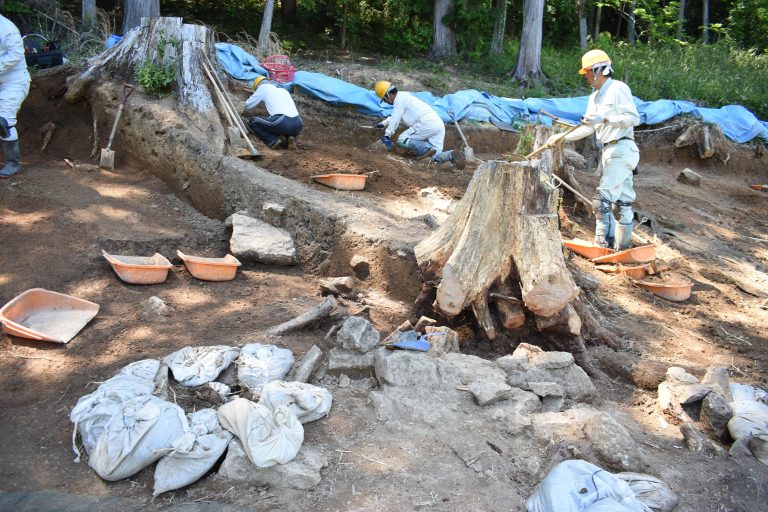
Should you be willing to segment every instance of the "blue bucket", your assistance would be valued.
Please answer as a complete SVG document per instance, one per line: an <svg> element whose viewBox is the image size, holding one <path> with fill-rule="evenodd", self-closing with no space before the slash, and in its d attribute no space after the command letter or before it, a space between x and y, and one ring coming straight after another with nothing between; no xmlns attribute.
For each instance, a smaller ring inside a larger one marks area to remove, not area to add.
<svg viewBox="0 0 768 512"><path fill-rule="evenodd" d="M112 47L118 43L122 38L122 36L111 34L107 39L105 44L105 48L108 49Z"/></svg>

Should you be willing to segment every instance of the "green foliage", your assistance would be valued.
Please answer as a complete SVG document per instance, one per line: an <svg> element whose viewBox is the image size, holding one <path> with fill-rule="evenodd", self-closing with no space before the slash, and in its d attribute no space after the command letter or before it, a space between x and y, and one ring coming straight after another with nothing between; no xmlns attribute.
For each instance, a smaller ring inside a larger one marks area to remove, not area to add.
<svg viewBox="0 0 768 512"><path fill-rule="evenodd" d="M170 45L174 46L178 45L178 41L174 38L166 38L162 34L157 48L157 61L144 60L137 68L136 75L137 81L149 96L161 98L167 95L176 81L177 69L176 63L174 59L169 59L166 63L165 53Z"/></svg>
<svg viewBox="0 0 768 512"><path fill-rule="evenodd" d="M730 26L730 36L742 46L746 48L753 48L764 53L768 52L768 0L737 0L731 9L728 21Z"/></svg>
<svg viewBox="0 0 768 512"><path fill-rule="evenodd" d="M34 12L29 6L22 2L12 1L7 1L0 9L0 13L7 16L13 14L29 15Z"/></svg>
<svg viewBox="0 0 768 512"><path fill-rule="evenodd" d="M443 20L453 31L459 55L476 60L487 53L492 41L494 25L494 14L490 0L454 0L453 9Z"/></svg>

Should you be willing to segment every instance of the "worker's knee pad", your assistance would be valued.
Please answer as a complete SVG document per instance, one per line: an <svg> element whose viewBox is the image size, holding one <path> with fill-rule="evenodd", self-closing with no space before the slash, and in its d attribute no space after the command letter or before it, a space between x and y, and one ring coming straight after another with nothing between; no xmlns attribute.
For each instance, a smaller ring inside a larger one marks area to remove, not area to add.
<svg viewBox="0 0 768 512"><path fill-rule="evenodd" d="M605 198L601 196L597 196L592 199L592 205L595 211L599 215L603 215L611 212L611 202Z"/></svg>

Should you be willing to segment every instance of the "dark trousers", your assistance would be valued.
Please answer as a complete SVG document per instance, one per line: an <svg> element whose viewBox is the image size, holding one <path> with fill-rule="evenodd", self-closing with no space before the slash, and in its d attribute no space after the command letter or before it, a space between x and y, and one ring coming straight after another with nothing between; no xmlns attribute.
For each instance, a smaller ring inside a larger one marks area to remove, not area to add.
<svg viewBox="0 0 768 512"><path fill-rule="evenodd" d="M303 129L303 123L300 116L294 117L290 117L283 115L275 115L267 118L261 117L254 117L250 118L248 123L251 130L266 146L271 148L277 145L280 141L280 136L291 136L295 137L299 135Z"/></svg>

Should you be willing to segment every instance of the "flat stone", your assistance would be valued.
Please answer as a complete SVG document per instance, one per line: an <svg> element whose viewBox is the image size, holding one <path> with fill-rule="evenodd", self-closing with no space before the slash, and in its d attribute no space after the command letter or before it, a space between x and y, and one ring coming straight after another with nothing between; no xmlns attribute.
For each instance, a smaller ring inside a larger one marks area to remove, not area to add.
<svg viewBox="0 0 768 512"><path fill-rule="evenodd" d="M702 384L677 384L667 381L667 385L671 388L678 400L682 404L688 404L700 401L712 391L709 387Z"/></svg>
<svg viewBox="0 0 768 512"><path fill-rule="evenodd" d="M375 352L370 352L362 354L355 351L351 351L336 347L330 350L329 354L328 371L334 372L343 371L360 371L370 369L374 367L374 359Z"/></svg>
<svg viewBox="0 0 768 512"><path fill-rule="evenodd" d="M513 357L505 356L497 360L500 367L506 370L508 384L514 387L529 389L529 382L553 382L559 385L563 390L565 397L573 400L582 401L591 399L596 393L596 389L592 381L583 369L574 363L565 367L549 369L535 367L524 359L516 357L513 353Z"/></svg>
<svg viewBox="0 0 768 512"><path fill-rule="evenodd" d="M441 358L437 359L437 367L443 386L452 389L460 385L469 385L477 380L486 380L506 383L506 374L498 366L495 362L486 360L475 356L458 353L449 353Z"/></svg>
<svg viewBox="0 0 768 512"><path fill-rule="evenodd" d="M694 376L687 372L683 368L677 367L671 367L667 369L666 378L667 381L682 384L698 384L699 380Z"/></svg>
<svg viewBox="0 0 768 512"><path fill-rule="evenodd" d="M426 338L431 344L429 355L436 357L442 357L449 353L456 353L460 352L459 339L458 333L446 327L438 327L438 328L426 326L426 334L443 333L436 336L430 336Z"/></svg>
<svg viewBox="0 0 768 512"><path fill-rule="evenodd" d="M686 184L698 187L701 185L701 175L692 170L686 167L678 176L677 181Z"/></svg>
<svg viewBox="0 0 768 512"><path fill-rule="evenodd" d="M469 391L473 396L476 402L480 406L486 406L507 399L510 395L512 388L505 383L493 380L477 380L469 385Z"/></svg>
<svg viewBox="0 0 768 512"><path fill-rule="evenodd" d="M232 214L232 236L230 240L230 250L233 255L242 260L254 261L260 263L282 265L292 265L296 263L296 248L292 237L287 231L272 226L259 220L240 214Z"/></svg>
<svg viewBox="0 0 768 512"><path fill-rule="evenodd" d="M718 394L724 398L726 402L731 402L733 399L730 390L730 380L728 370L722 366L710 366L707 370L701 382L701 384L709 387L714 392Z"/></svg>
<svg viewBox="0 0 768 512"><path fill-rule="evenodd" d="M145 322L158 322L162 323L167 322L173 311L173 310L167 303L157 296L152 296L143 303L142 310L140 314L140 319Z"/></svg>
<svg viewBox="0 0 768 512"><path fill-rule="evenodd" d="M437 386L439 382L436 361L425 353L401 350L390 351L383 347L375 351L375 370L377 379L381 385L386 384L394 386L402 386L428 388Z"/></svg>
<svg viewBox="0 0 768 512"><path fill-rule="evenodd" d="M574 364L574 359L572 354L567 352L541 352L533 355L529 360L531 367L545 369L558 369L567 367Z"/></svg>
<svg viewBox="0 0 768 512"><path fill-rule="evenodd" d="M554 396L555 397L563 397L564 393L561 386L554 382L528 382L528 387L522 389L528 389L540 397Z"/></svg>
<svg viewBox="0 0 768 512"><path fill-rule="evenodd" d="M346 320L337 334L337 345L345 349L357 351L361 353L365 353L375 349L380 340L380 334L371 324L368 320L360 317L350 316Z"/></svg>
<svg viewBox="0 0 768 512"><path fill-rule="evenodd" d="M689 450L706 454L712 456L716 455L723 456L727 455L728 453L725 449L714 442L697 429L692 423L686 422L680 427L680 431L683 436L685 443Z"/></svg>
<svg viewBox="0 0 768 512"><path fill-rule="evenodd" d="M555 438L561 439L564 437L574 437L579 438L583 436L582 433L587 421L600 412L590 406L578 406L562 412L544 412L531 414L532 428L535 436L540 439L549 441Z"/></svg>
<svg viewBox="0 0 768 512"><path fill-rule="evenodd" d="M426 332L425 329L428 326L434 326L437 322L437 320L425 316L421 316L414 327L414 330L418 332Z"/></svg>
<svg viewBox="0 0 768 512"><path fill-rule="evenodd" d="M725 433L727 429L727 423L733 416L733 410L725 398L715 392L711 392L703 399L700 420L711 432L717 439L721 438Z"/></svg>
<svg viewBox="0 0 768 512"><path fill-rule="evenodd" d="M496 362L505 372L524 372L530 369L530 365L527 357L520 357L509 354L495 360Z"/></svg>
<svg viewBox="0 0 768 512"><path fill-rule="evenodd" d="M768 434L761 434L759 435L755 435L750 438L748 442L748 446L755 458L761 463L768 466Z"/></svg>
<svg viewBox="0 0 768 512"><path fill-rule="evenodd" d="M679 424L687 422L692 422L692 420L682 408L681 405L669 383L665 381L659 384L657 395L657 402L660 414L668 415L671 419L673 424Z"/></svg>
<svg viewBox="0 0 768 512"><path fill-rule="evenodd" d="M599 412L589 418L585 425L584 431L599 457L610 465L617 466L623 470L634 470L639 468L640 462L640 452L635 442L626 429L609 415L603 412Z"/></svg>
<svg viewBox="0 0 768 512"><path fill-rule="evenodd" d="M321 452L305 444L294 459L285 464L278 464L269 468L257 468L248 458L239 440L235 438L229 445L226 456L219 469L218 474L227 479L249 482L258 485L268 485L279 488L310 489L318 485L321 480L320 470L328 465L328 460Z"/></svg>
<svg viewBox="0 0 768 512"><path fill-rule="evenodd" d="M564 398L561 396L546 396L541 398L541 408L542 412L556 412L561 411L564 405Z"/></svg>

